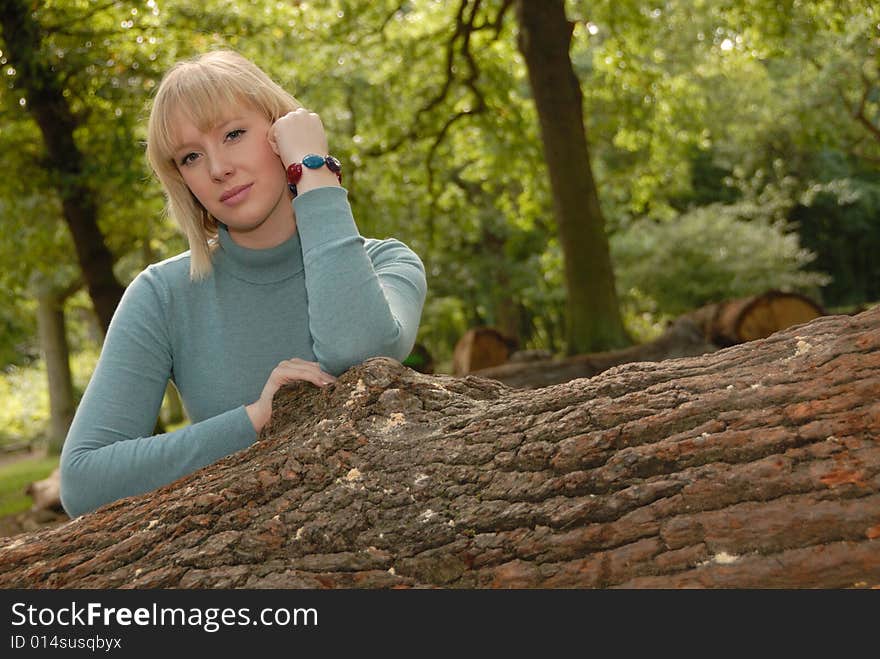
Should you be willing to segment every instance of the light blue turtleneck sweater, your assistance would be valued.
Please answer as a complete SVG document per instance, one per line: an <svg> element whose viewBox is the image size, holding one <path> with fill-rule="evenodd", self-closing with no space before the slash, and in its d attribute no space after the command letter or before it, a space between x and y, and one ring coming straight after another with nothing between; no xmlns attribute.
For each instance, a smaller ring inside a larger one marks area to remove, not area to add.
<svg viewBox="0 0 880 659"><path fill-rule="evenodd" d="M311 190L293 200L298 232L285 243L267 250L250 250L237 245L222 227L210 277L198 282L191 281L189 251L147 268L127 287L108 330L99 361L77 410L61 455L61 500L68 514L75 517L111 501L153 490L252 444L257 436L244 407L258 399L270 373L280 361L293 358L319 362L322 370L336 375L372 356L389 356L403 361L414 345L426 292L425 270L418 256L398 240L366 240L359 235L343 188L328 187ZM174 432L151 436L169 379L176 385L192 424Z"/></svg>

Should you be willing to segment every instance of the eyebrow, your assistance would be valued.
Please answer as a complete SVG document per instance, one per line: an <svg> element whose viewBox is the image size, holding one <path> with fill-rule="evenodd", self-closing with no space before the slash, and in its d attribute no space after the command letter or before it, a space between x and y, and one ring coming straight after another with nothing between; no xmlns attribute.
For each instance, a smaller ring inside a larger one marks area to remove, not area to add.
<svg viewBox="0 0 880 659"><path fill-rule="evenodd" d="M211 130L227 126L229 124L245 120L244 117L232 117L232 118L223 120L217 123ZM173 146L172 150L172 154L177 154L183 150L195 145L190 142L185 142L178 145Z"/></svg>

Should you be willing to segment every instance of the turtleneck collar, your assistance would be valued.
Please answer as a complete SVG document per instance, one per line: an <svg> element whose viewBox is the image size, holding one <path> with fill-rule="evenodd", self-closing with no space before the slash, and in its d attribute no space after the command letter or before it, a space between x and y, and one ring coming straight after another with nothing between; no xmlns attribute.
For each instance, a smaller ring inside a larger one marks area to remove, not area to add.
<svg viewBox="0 0 880 659"><path fill-rule="evenodd" d="M277 246L265 249L252 249L240 246L230 236L227 228L221 224L218 230L219 246L213 254L214 267L229 273L238 278L252 283L265 284L281 281L295 275L303 270L303 262L301 244L298 231L291 237Z"/></svg>

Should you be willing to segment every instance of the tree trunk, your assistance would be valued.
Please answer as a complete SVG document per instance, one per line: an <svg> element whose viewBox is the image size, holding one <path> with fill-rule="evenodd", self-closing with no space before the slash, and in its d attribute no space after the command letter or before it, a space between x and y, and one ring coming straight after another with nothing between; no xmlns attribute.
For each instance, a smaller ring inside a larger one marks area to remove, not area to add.
<svg viewBox="0 0 880 659"><path fill-rule="evenodd" d="M67 293L61 293L48 283L34 284L38 305L38 331L42 356L46 365L50 413L48 450L50 454L59 455L74 415L76 404L74 398L64 311L63 306Z"/></svg>
<svg viewBox="0 0 880 659"><path fill-rule="evenodd" d="M10 80L15 87L25 92L28 110L36 121L42 133L47 152L47 159L62 205L64 217L72 236L80 266L94 307L105 334L124 289L113 273L113 257L98 226L94 191L90 188L83 166L84 157L75 142L74 133L79 126L65 98L58 76L42 52L41 29L35 19L31 3L20 0L0 0L0 24L6 44L6 57L17 72Z"/></svg>
<svg viewBox="0 0 880 659"><path fill-rule="evenodd" d="M566 19L563 0L536 2L520 0L516 4L519 27L519 47L526 61L531 88L539 118L546 162L549 173L560 240L563 252L567 300L567 354L582 354L623 347L630 343L621 319L604 220L591 167L583 117L582 93L569 56L572 26Z"/></svg>
<svg viewBox="0 0 880 659"><path fill-rule="evenodd" d="M5 539L0 546L0 587L181 588L596 587L762 587L833 588L880 586L880 310L879 306L858 316L827 316L769 337L695 358L623 365L593 378L537 390L515 390L483 377L424 376L382 357L349 370L327 389L300 382L277 395L273 420L255 445L150 494L115 502L60 527Z"/></svg>

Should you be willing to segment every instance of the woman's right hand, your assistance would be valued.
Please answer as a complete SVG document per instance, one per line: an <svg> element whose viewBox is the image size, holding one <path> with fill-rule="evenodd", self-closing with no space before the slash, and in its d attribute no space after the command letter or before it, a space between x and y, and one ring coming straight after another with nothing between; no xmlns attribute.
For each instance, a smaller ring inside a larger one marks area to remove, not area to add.
<svg viewBox="0 0 880 659"><path fill-rule="evenodd" d="M245 408L258 435L271 418L273 397L279 388L284 385L296 381L308 381L320 387L328 385L336 381L335 377L321 370L318 362L311 362L295 358L278 363L271 373L262 391L259 399Z"/></svg>

